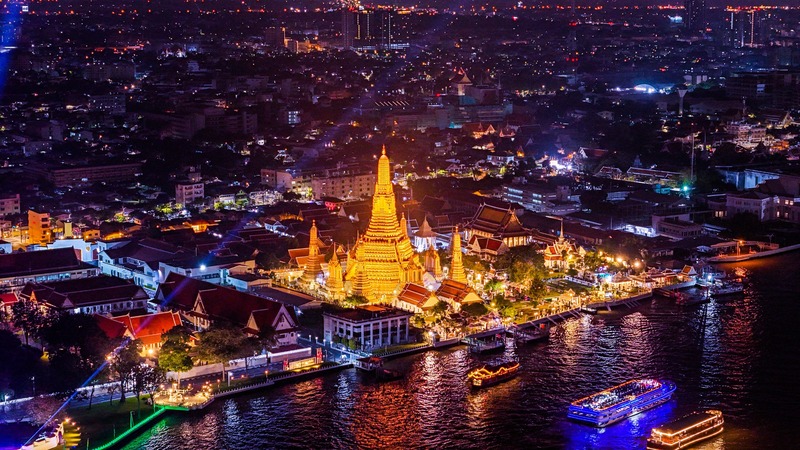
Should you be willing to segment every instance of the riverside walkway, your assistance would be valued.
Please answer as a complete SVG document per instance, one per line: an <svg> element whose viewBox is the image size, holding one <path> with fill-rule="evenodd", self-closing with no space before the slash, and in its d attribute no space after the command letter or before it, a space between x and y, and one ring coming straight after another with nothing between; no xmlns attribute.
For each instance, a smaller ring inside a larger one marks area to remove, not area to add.
<svg viewBox="0 0 800 450"><path fill-rule="evenodd" d="M208 406L216 399L267 388L277 384L297 379L310 377L350 368L352 364L327 363L327 364L316 368L304 369L288 372L282 372L267 376L253 377L251 383L243 383L231 386L214 389L211 383L206 383L194 389L167 389L157 393L154 401L155 405L167 409L180 411L201 410Z"/></svg>

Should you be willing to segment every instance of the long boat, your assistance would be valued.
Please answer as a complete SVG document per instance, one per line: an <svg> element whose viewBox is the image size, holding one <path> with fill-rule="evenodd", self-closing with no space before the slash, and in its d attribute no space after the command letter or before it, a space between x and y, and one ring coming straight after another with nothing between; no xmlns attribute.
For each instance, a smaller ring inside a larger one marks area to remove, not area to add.
<svg viewBox="0 0 800 450"><path fill-rule="evenodd" d="M715 298L728 295L734 295L743 293L744 289L744 284L740 281L729 281L727 282L719 282L710 287L710 295Z"/></svg>
<svg viewBox="0 0 800 450"><path fill-rule="evenodd" d="M470 371L467 376L469 381L474 388L480 388L494 385L512 378L516 375L520 367L519 362L508 362L497 365L488 365L477 368Z"/></svg>
<svg viewBox="0 0 800 450"><path fill-rule="evenodd" d="M718 435L723 432L724 419L720 410L708 410L701 412L694 412L652 430L651 435L647 442L647 449L658 450L682 449Z"/></svg>
<svg viewBox="0 0 800 450"><path fill-rule="evenodd" d="M662 297L674 299L680 299L684 295L676 290L670 290L663 288L656 288L651 292L655 295Z"/></svg>
<svg viewBox="0 0 800 450"><path fill-rule="evenodd" d="M687 306L691 306L710 302L710 297L703 295L684 295L683 297L676 300L676 305Z"/></svg>
<svg viewBox="0 0 800 450"><path fill-rule="evenodd" d="M525 344L537 342L549 339L550 333L550 326L537 326L524 329L517 328L513 330L513 336L518 344Z"/></svg>
<svg viewBox="0 0 800 450"><path fill-rule="evenodd" d="M671 381L652 379L638 379L626 382L575 401L568 408L568 418L599 427L604 427L665 403L670 400L677 386Z"/></svg>

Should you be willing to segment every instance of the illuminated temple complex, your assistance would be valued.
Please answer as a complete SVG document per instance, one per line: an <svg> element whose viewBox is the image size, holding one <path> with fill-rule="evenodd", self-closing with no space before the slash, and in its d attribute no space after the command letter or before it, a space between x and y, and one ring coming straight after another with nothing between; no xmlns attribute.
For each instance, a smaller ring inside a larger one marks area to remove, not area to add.
<svg viewBox="0 0 800 450"><path fill-rule="evenodd" d="M371 302L391 302L404 284L409 282L420 283L425 269L420 263L405 229L398 220L394 194L390 171L390 163L384 148L378 162L378 174L372 208L372 213L367 230L359 239L349 255L345 276L345 280L349 285L348 291L353 294L366 296Z"/></svg>

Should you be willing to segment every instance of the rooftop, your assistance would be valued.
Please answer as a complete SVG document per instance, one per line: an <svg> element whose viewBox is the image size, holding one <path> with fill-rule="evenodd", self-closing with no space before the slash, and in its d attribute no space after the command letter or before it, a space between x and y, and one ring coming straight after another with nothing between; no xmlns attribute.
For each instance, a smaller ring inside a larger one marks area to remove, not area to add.
<svg viewBox="0 0 800 450"><path fill-rule="evenodd" d="M330 316L345 320L352 322L364 322L391 318L400 317L409 317L413 315L412 313L391 307L378 305L369 305L351 309L345 309L337 311L325 312L324 315Z"/></svg>

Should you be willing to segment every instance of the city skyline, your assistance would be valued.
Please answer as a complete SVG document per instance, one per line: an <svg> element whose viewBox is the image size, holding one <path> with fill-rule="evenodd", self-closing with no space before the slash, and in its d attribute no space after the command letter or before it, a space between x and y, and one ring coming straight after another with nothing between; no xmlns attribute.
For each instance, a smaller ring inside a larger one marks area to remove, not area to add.
<svg viewBox="0 0 800 450"><path fill-rule="evenodd" d="M681 0L672 4L629 2L518 2L368 3L232 1L61 1L7 3L0 36L0 448L244 449L249 448L672 448L702 441L719 448L789 448L795 438L798 356L794 349L800 221L800 8L724 7L711 0Z"/></svg>

